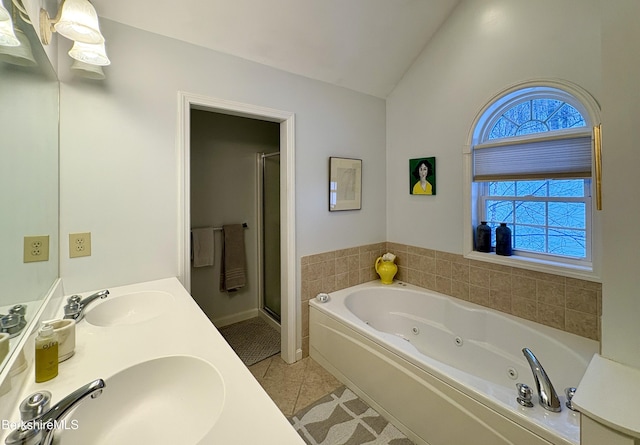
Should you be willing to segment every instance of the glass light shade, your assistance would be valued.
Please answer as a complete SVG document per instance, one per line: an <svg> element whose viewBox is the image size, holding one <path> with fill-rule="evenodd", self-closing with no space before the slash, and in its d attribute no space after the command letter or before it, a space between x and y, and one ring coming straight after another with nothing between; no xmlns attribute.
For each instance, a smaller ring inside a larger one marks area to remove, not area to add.
<svg viewBox="0 0 640 445"><path fill-rule="evenodd" d="M11 19L7 20L0 21L0 46L6 46L10 47L19 46L20 42L16 36Z"/></svg>
<svg viewBox="0 0 640 445"><path fill-rule="evenodd" d="M8 10L5 8L2 0L0 0L0 21L3 21L10 20L11 16Z"/></svg>
<svg viewBox="0 0 640 445"><path fill-rule="evenodd" d="M78 42L76 41L69 52L69 56L81 62L93 65L106 66L111 63L106 54L105 46L104 42L97 44L89 44Z"/></svg>
<svg viewBox="0 0 640 445"><path fill-rule="evenodd" d="M103 71L101 66L89 64L82 62L78 60L74 60L70 68L74 71L80 76L91 79L101 80L105 78L105 75Z"/></svg>
<svg viewBox="0 0 640 445"><path fill-rule="evenodd" d="M104 38L100 32L97 12L88 0L62 0L60 18L55 22L54 27L55 31L67 38L75 41L84 43L95 44L104 42Z"/></svg>
<svg viewBox="0 0 640 445"><path fill-rule="evenodd" d="M19 46L0 46L0 61L2 61L16 65L23 66L34 66L37 64L32 52L31 46L27 36L21 30L16 28L15 32L20 44Z"/></svg>

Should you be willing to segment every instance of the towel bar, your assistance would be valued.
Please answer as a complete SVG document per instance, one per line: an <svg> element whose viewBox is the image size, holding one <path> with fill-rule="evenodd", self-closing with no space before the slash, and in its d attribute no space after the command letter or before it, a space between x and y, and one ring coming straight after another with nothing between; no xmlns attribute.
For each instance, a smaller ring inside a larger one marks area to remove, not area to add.
<svg viewBox="0 0 640 445"><path fill-rule="evenodd" d="M222 231L223 229L223 227L214 227L213 230L216 231ZM248 224L247 223L243 223L242 226L244 228L248 228Z"/></svg>

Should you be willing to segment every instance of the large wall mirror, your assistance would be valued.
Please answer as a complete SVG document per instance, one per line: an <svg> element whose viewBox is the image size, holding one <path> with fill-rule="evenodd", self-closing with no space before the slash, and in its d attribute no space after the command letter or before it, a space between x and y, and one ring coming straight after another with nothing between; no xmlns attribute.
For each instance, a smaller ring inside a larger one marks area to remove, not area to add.
<svg viewBox="0 0 640 445"><path fill-rule="evenodd" d="M28 327L47 293L59 275L58 234L58 192L59 84L54 70L46 55L32 26L24 22L14 13L14 27L21 44L17 53L9 47L0 47L0 206L1 210L0 227L0 316L15 312L15 305L22 305L25 312L26 327L18 333L14 324L17 317L11 317L4 325L0 319L0 329L12 335L7 341L10 349L0 353L0 372L6 364L21 335L29 331ZM47 261L24 262L24 249L34 249L36 254L45 254L40 249L40 244L25 247L24 236L48 236L49 251ZM11 11L11 2L4 3ZM33 55L32 61L27 51Z"/></svg>

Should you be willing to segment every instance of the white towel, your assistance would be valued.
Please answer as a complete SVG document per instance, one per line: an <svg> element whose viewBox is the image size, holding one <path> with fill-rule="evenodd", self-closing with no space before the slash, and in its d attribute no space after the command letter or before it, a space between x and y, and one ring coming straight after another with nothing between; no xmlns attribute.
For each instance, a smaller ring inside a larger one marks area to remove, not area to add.
<svg viewBox="0 0 640 445"><path fill-rule="evenodd" d="M197 228L192 230L193 266L198 267L213 266L214 262L214 233L213 228Z"/></svg>

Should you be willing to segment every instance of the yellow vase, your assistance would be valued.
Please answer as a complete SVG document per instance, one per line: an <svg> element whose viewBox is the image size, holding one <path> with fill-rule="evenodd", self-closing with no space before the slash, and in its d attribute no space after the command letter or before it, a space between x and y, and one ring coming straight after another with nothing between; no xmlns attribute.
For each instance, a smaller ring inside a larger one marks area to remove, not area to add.
<svg viewBox="0 0 640 445"><path fill-rule="evenodd" d="M393 284L393 279L396 274L398 269L396 264L391 261L383 261L382 257L378 257L375 263L375 269L380 277L383 284Z"/></svg>

